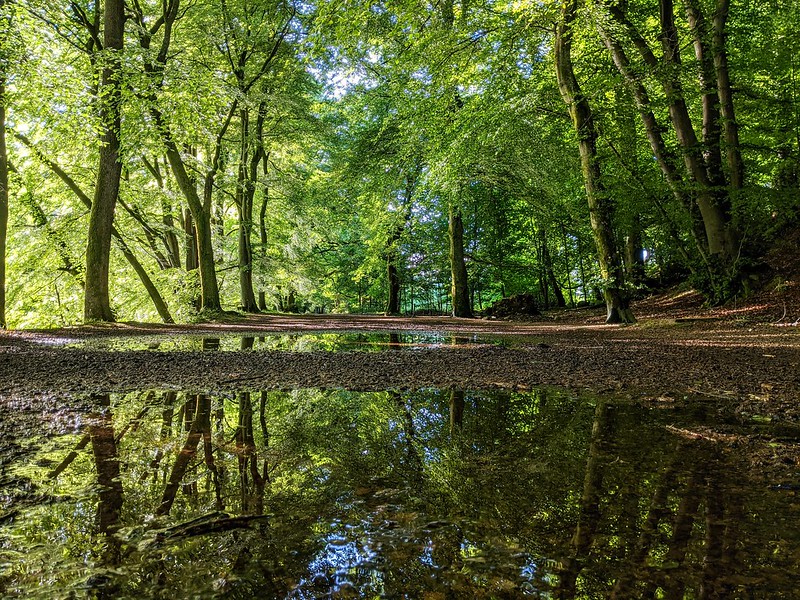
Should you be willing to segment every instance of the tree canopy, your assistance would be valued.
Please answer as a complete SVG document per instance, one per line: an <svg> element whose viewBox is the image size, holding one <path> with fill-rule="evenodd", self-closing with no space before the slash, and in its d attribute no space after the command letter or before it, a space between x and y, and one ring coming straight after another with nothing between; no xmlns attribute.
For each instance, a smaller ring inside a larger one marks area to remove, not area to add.
<svg viewBox="0 0 800 600"><path fill-rule="evenodd" d="M763 278L762 255L800 216L800 158L799 5L785 0L746 5L725 0L567 0L561 3L494 0L295 2L288 0L92 0L0 0L0 325L11 327L52 326L87 320L185 320L226 310L476 314L511 294L532 294L541 306L606 302L609 322L634 321L628 301L647 287L688 280L715 304L746 293Z"/></svg>

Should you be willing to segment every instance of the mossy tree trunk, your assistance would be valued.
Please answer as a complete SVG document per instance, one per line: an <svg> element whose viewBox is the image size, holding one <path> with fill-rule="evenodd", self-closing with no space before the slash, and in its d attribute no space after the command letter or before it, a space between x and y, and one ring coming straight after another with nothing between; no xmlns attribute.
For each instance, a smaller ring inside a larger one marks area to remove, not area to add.
<svg viewBox="0 0 800 600"><path fill-rule="evenodd" d="M109 273L110 251L114 213L119 193L122 164L119 157L121 121L121 53L123 46L125 15L124 0L106 0L104 7L104 32L103 39L104 49L100 56L102 70L98 101L102 126L99 168L90 216L88 240L86 254L86 281L84 303L84 320L89 321L115 321L110 305L109 286Z"/></svg>
<svg viewBox="0 0 800 600"><path fill-rule="evenodd" d="M0 65L0 329L6 328L6 255L9 201L8 184L8 175L9 171L8 164L5 129L6 125L6 111L5 107L6 99L5 89L6 77L5 65ZM0 10L5 9L5 0L0 0ZM0 19L4 18L0 14ZM1 28L4 23L0 23Z"/></svg>
<svg viewBox="0 0 800 600"><path fill-rule="evenodd" d="M577 0L566 0L562 6L561 18L557 28L555 44L557 79L561 95L568 108L578 138L580 158L590 215L591 226L599 264L604 283L603 293L607 309L607 323L633 323L635 319L629 305L629 298L626 291L622 258L617 246L613 229L613 205L603 184L601 169L596 147L598 135L588 98L584 95L574 72L571 53L572 47L572 32L577 10Z"/></svg>

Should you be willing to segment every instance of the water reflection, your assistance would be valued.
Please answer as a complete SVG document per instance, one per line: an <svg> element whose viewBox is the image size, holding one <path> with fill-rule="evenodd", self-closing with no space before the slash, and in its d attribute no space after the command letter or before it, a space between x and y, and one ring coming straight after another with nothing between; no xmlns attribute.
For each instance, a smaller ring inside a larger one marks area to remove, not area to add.
<svg viewBox="0 0 800 600"><path fill-rule="evenodd" d="M26 450L3 458L1 479L8 484L0 508L0 594L4 597L194 597L585 598L791 598L800 583L795 567L800 550L794 464L770 463L771 455L795 456L796 439L766 442L739 424L675 410L650 410L629 404L579 399L549 390L523 394L447 391L362 393L308 390L280 392L247 389L225 396L197 393L153 392L91 397L82 430L20 442Z"/></svg>
<svg viewBox="0 0 800 600"><path fill-rule="evenodd" d="M433 332L410 332L340 333L284 333L254 334L213 336L193 334L116 336L94 338L87 340L64 339L62 345L67 348L74 348L110 351L151 350L166 351L187 351L210 350L235 351L240 350L305 352L316 351L373 351L428 348L433 347L483 344L506 345L517 343L503 337L479 334L455 337L445 333Z"/></svg>

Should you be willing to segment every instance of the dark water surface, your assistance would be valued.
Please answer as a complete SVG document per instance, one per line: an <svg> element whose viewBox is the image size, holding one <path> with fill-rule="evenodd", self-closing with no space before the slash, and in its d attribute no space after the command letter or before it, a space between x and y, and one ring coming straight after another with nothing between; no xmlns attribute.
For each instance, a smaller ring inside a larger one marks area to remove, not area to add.
<svg viewBox="0 0 800 600"><path fill-rule="evenodd" d="M310 390L267 392L245 390L228 396L150 391L5 406L0 479L0 597L9 598L466 598L797 598L800 590L800 513L796 431L764 423L741 423L720 413L717 404L699 401L691 410L576 397L550 390L521 393L439 391L366 393Z"/></svg>

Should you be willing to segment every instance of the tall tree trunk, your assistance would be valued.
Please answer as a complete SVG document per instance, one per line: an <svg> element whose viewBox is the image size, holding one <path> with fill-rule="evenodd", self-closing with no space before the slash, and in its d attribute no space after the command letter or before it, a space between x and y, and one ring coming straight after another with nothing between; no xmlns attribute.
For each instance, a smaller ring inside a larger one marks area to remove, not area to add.
<svg viewBox="0 0 800 600"><path fill-rule="evenodd" d="M385 311L385 315L400 315L400 297L401 285L397 263L397 253L393 246L396 242L392 235L387 242L387 269L388 291L388 299Z"/></svg>
<svg viewBox="0 0 800 600"><path fill-rule="evenodd" d="M625 287L623 265L613 232L613 206L602 183L601 170L596 149L597 133L590 104L582 91L575 75L571 56L572 42L572 30L577 11L577 0L566 0L562 7L561 19L557 28L555 44L557 77L560 93L569 110L579 143L579 149L592 230L602 277L605 283L603 291L607 309L607 323L633 323L635 319L629 305L629 299Z"/></svg>
<svg viewBox="0 0 800 600"><path fill-rule="evenodd" d="M269 203L269 185L265 183L263 187L263 195L259 215L259 228L260 256L265 264L267 255L268 231L266 222L267 210ZM259 292L259 309L265 312L267 308L266 299L266 291L262 289ZM266 176L268 168L268 152L264 160L264 175Z"/></svg>
<svg viewBox="0 0 800 600"><path fill-rule="evenodd" d="M717 81L717 89L724 131L725 147L731 190L736 191L743 187L745 175L739 140L738 125L735 114L732 89L729 72L726 45L726 27L730 5L730 0L717 0L717 7L713 19L713 36L712 43L713 59Z"/></svg>
<svg viewBox="0 0 800 600"><path fill-rule="evenodd" d="M702 218L695 205L695 200L678 169L679 160L665 143L662 132L662 127L654 114L649 94L642 80L642 76L636 69L632 69L627 54L617 38L613 34L615 30L609 27L601 20L598 25L599 33L611 55L614 63L633 96L654 156L665 178L667 185L675 198L691 216L693 237L699 254L705 258L708 253L708 244ZM609 10L612 17L621 24L625 25L639 45L646 45L646 41L638 36L620 7L609 2ZM644 53L655 61L655 56L651 53ZM653 67L653 63L646 59L649 66Z"/></svg>
<svg viewBox="0 0 800 600"><path fill-rule="evenodd" d="M186 199L194 222L197 252L197 262L200 273L201 291L201 308L212 311L221 309L212 242L211 215L198 193L193 181L188 174L180 153L171 138L165 138L165 143L169 162L178 184Z"/></svg>
<svg viewBox="0 0 800 600"><path fill-rule="evenodd" d="M180 268L181 264L180 251L180 244L176 232L176 228L172 205L168 198L165 188L164 174L162 173L159 159L157 155L152 162L145 156L141 156L142 160L146 168L153 176L159 188L163 192L161 202L161 222L164 227L163 231L159 236L164 246L168 262L169 268Z"/></svg>
<svg viewBox="0 0 800 600"><path fill-rule="evenodd" d="M452 316L471 318L473 315L469 292L468 277L464 257L464 230L462 214L460 205L461 195L459 190L458 198L450 198L448 211L449 231L449 254L451 270L451 288ZM444 28L447 35L451 35L455 22L454 0L445 0L439 3L439 7ZM450 111L455 113L462 104L457 90L453 87L450 91L453 99L449 107ZM465 12L462 17L466 17Z"/></svg>
<svg viewBox="0 0 800 600"><path fill-rule="evenodd" d="M468 278L464 256L464 229L462 216L460 208L451 203L449 209L449 229L451 276L452 314L456 317L472 318L473 316L469 293Z"/></svg>
<svg viewBox="0 0 800 600"><path fill-rule="evenodd" d="M730 225L729 201L725 189L714 188L714 180L710 179L706 163L700 150L702 147L697 138L684 97L683 88L678 77L681 68L680 45L677 28L674 22L674 9L672 0L660 0L661 38L665 64L673 75L664 79L665 89L669 102L669 113L676 132L678 141L683 152L685 165L698 187L697 202L703 219L710 255L716 255L724 266L731 264L736 258L738 251L738 237Z"/></svg>
<svg viewBox="0 0 800 600"><path fill-rule="evenodd" d="M5 91L6 83L6 64L1 64L0 69L0 329L5 329L7 325L6 316L6 259L9 206L9 194L8 190L9 178L6 138L6 95ZM0 14L0 27L5 29L7 22L4 14ZM0 0L0 12L6 9L5 0ZM0 44L5 45L5 30L0 39ZM0 57L1 61L6 62L5 57ZM1 53L4 48L0 48Z"/></svg>
<svg viewBox="0 0 800 600"><path fill-rule="evenodd" d="M198 193L196 182L189 172L164 114L158 106L158 94L163 88L165 67L167 63L174 24L179 17L180 0L168 0L162 3L162 15L153 26L148 26L137 6L133 9L137 19L139 42L143 50L147 51L144 67L145 74L152 79L152 92L148 98L150 114L164 146L167 160L181 192L185 198L194 221L197 244L197 257L201 286L201 310L220 311L221 307L213 248L211 221L211 205L214 177L219 166L219 156L222 139L225 134L238 105L238 101L234 100L224 121L217 134L215 152L211 169L205 176L203 198ZM153 36L163 25L164 29L161 44L157 52L150 52Z"/></svg>
<svg viewBox="0 0 800 600"><path fill-rule="evenodd" d="M239 223L238 240L238 259L241 309L246 312L254 313L259 311L255 298L252 273L253 269L253 258L251 237L253 218L253 203L255 192L255 179L261 154L258 149L254 149L251 160L250 119L249 109L243 107L240 111L240 131L241 141L239 163L237 175L237 188L235 196Z"/></svg>
<svg viewBox="0 0 800 600"><path fill-rule="evenodd" d="M734 274L739 252L739 234L732 221L730 197L719 158L719 114L731 124L725 127L726 147L733 149L728 155L731 178L741 184L743 170L739 153L738 132L733 111L724 45L724 28L727 11L727 0L720 0L718 6L724 13L715 15L713 22L712 51L708 47L705 32L707 26L699 5L693 0L687 2L687 16L694 35L693 41L699 63L702 92L704 135L703 144L699 141L690 117L680 77L682 70L680 54L681 46L675 22L673 0L659 0L663 60L658 59L646 40L628 19L621 7L612 2L608 3L611 17L627 32L649 70L660 82L666 98L670 120L683 158L685 179L689 186L682 193L684 197L693 197L702 220L705 252L712 260L707 262L713 283L721 277ZM624 56L619 47L611 51L617 66L632 88L656 156L674 192L678 180L668 173L657 149L665 147L655 141L656 124L639 76L626 66L621 66L618 56Z"/></svg>
<svg viewBox="0 0 800 600"><path fill-rule="evenodd" d="M99 168L89 224L89 231L86 255L86 282L84 304L84 320L89 321L114 321L109 294L109 273L110 251L114 213L119 191L122 164L119 156L121 120L121 52L123 45L125 14L124 0L105 0L104 13L104 49L101 61L103 65L98 101L100 109L102 127Z"/></svg>

